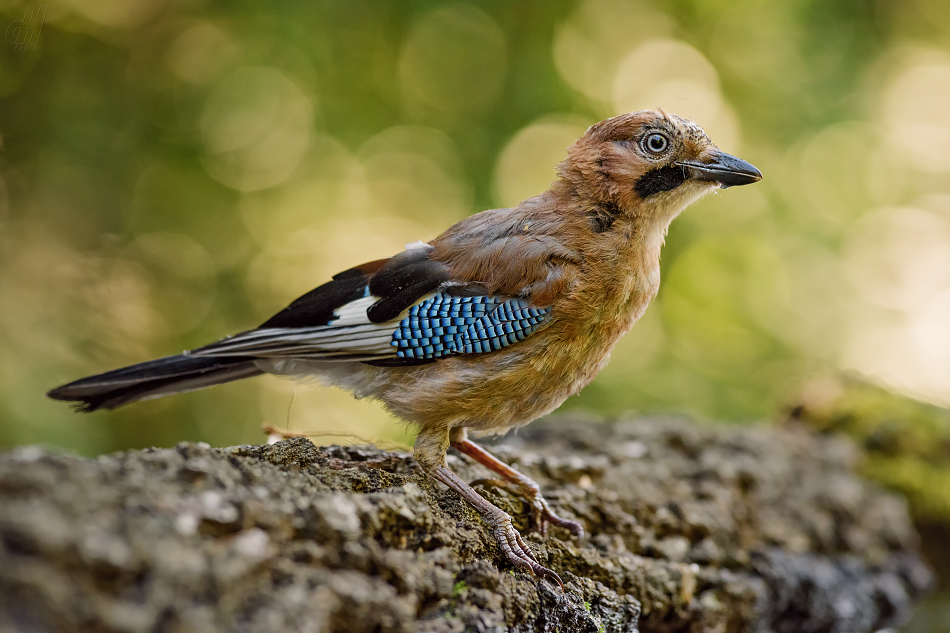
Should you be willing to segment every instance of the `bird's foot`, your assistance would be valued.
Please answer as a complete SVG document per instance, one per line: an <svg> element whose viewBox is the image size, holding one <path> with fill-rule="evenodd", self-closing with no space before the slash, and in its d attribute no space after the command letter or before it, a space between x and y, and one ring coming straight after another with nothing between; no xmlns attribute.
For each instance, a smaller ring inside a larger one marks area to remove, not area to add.
<svg viewBox="0 0 950 633"><path fill-rule="evenodd" d="M503 516L492 517L487 520L503 553L514 566L538 577L555 581L563 593L564 587L558 574L540 564L536 557L519 532L513 527L511 519L507 514L501 513Z"/></svg>
<svg viewBox="0 0 950 633"><path fill-rule="evenodd" d="M564 528L571 532L576 537L582 537L584 533L583 527L579 522L561 517L553 511L547 501L540 492L536 484L532 485L523 485L499 479L481 479L473 481L471 485L489 486L505 490L514 495L525 499L531 508L532 524L542 536L546 538L549 523Z"/></svg>

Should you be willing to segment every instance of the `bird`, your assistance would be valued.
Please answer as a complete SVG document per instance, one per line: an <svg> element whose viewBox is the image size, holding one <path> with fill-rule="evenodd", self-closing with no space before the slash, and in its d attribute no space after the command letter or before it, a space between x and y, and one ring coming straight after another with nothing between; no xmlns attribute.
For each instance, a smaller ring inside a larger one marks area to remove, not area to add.
<svg viewBox="0 0 950 633"><path fill-rule="evenodd" d="M351 391L358 398L373 398L418 430L413 455L424 472L457 493L482 516L507 560L518 569L563 585L557 573L541 564L507 513L483 497L447 466L446 453L451 446L497 474L501 482L528 502L533 526L546 536L549 524L565 529L578 538L584 534L582 523L557 515L533 480L498 459L469 438L508 432L547 414L591 382L608 361L612 349L644 313L660 287L660 253L671 222L690 204L718 189L758 182L763 176L752 164L719 150L697 123L659 109L621 114L592 125L569 149L548 190L511 208L487 210L465 218L428 242L414 242L396 255L349 268L291 303L258 327L182 353L83 378L48 391L48 398L76 403L78 411L97 411L266 374L313 379Z"/></svg>

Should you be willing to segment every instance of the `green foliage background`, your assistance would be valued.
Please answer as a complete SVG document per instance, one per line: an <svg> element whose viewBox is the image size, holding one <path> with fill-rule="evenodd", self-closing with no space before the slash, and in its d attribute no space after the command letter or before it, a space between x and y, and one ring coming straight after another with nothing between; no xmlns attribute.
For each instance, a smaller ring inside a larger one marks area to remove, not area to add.
<svg viewBox="0 0 950 633"><path fill-rule="evenodd" d="M253 326L338 270L397 252L406 242L429 239L456 220L483 209L514 203L545 188L566 147L588 124L628 109L660 106L697 120L723 149L755 163L766 175L761 184L720 193L695 205L674 223L664 251L661 295L595 383L564 406L605 412L665 410L736 421L768 419L809 376L841 368L858 369L932 402L950 402L949 328L938 326L950 307L926 302L950 290L939 252L950 245L950 52L950 5L942 0L882 2L808 0L443 2L132 0L59 0L50 3L36 50L19 50L8 38L0 50L0 446L44 442L88 454L189 440L222 445L261 441L261 423L408 443L411 436L372 404L354 402L341 394L265 378L84 417L43 398L44 390L70 379L189 348ZM3 24L23 19L26 3L0 0ZM917 295L904 297L905 279L925 280Z"/></svg>

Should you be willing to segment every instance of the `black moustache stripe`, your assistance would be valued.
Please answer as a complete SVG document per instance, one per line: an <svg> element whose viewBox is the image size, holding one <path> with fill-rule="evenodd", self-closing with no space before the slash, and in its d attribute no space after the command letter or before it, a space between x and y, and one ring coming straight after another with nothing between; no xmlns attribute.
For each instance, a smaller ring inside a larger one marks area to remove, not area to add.
<svg viewBox="0 0 950 633"><path fill-rule="evenodd" d="M685 169L677 166L668 166L661 168L657 168L646 173L637 180L634 187L637 194L642 198L646 198L650 196L661 192L673 190L684 182L686 179Z"/></svg>

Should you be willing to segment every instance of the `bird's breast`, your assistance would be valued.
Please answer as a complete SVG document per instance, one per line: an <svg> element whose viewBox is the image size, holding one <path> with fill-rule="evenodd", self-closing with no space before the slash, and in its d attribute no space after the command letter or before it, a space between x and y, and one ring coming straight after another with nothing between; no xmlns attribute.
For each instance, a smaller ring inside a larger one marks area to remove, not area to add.
<svg viewBox="0 0 950 633"><path fill-rule="evenodd" d="M641 259L627 262L627 266L610 266L599 268L591 274L581 276L569 296L555 307L551 326L543 333L548 342L540 351L535 364L551 377L558 376L567 385L569 393L575 393L591 382L606 365L613 348L642 316L659 289L659 264Z"/></svg>
<svg viewBox="0 0 950 633"><path fill-rule="evenodd" d="M621 252L602 264L597 261L579 276L575 285L561 303L555 315L569 334L582 340L590 338L607 343L612 347L639 319L658 292L660 281L659 256L640 248Z"/></svg>

